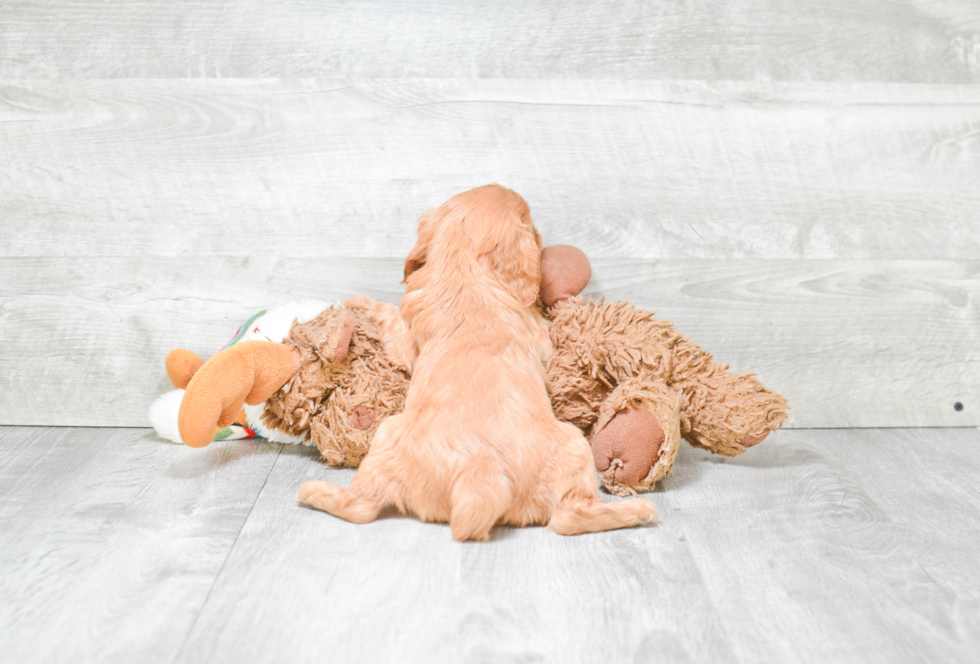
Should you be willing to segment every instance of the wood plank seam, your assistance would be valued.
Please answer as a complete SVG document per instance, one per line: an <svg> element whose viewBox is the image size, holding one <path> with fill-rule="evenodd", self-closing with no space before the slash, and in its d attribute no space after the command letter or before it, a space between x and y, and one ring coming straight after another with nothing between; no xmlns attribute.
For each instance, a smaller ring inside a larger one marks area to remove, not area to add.
<svg viewBox="0 0 980 664"><path fill-rule="evenodd" d="M214 589L239 541L242 532L248 523L256 504L266 487L283 449L283 443L276 452L276 458L269 466L269 470L260 489L256 493L248 513L242 523L234 540L229 548L221 565L214 577L201 605L195 614L194 618L190 623L181 644L174 657L172 662L179 661L195 625L206 607Z"/></svg>

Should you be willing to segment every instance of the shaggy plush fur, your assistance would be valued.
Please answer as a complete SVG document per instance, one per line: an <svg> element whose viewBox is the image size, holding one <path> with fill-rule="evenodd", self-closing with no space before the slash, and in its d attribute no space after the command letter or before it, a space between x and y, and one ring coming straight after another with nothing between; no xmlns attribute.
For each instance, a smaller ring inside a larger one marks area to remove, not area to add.
<svg viewBox="0 0 980 664"><path fill-rule="evenodd" d="M300 369L282 388L266 401L263 423L269 428L285 432L296 438L311 438L328 464L357 467L367 452L380 423L389 416L402 411L408 386L409 375L406 358L385 352L381 321L365 311L345 306L331 306L307 323L294 325L283 343L295 349L300 355ZM376 302L378 311L385 312L386 305ZM369 409L370 416L358 417L353 414L363 415Z"/></svg>
<svg viewBox="0 0 980 664"><path fill-rule="evenodd" d="M607 489L622 496L650 489L671 470L681 436L692 444L726 456L741 454L756 439L779 427L786 416L787 404L782 396L769 390L750 373L735 374L666 322L627 303L596 301L575 297L557 303L544 314L551 320L550 335L556 351L546 365L556 415L587 432L592 443L617 413L628 408L642 408L657 418L664 436L654 464L636 455L624 462L614 457L603 467L601 450L596 450L601 480Z"/></svg>
<svg viewBox="0 0 980 664"><path fill-rule="evenodd" d="M532 225L527 203L512 191L493 185L460 194L420 220L417 244L406 261L406 292L400 309L416 354L404 411L383 421L350 487L344 489L326 482L306 482L299 491L300 500L355 523L373 521L387 504L426 521L449 522L455 540L486 540L494 524L530 525L547 523L556 533L569 534L625 527L652 520L656 513L652 503L639 499L604 504L599 497L591 451L580 429L556 419L547 393L543 361L552 351L546 328L535 306L540 280L540 236Z"/></svg>

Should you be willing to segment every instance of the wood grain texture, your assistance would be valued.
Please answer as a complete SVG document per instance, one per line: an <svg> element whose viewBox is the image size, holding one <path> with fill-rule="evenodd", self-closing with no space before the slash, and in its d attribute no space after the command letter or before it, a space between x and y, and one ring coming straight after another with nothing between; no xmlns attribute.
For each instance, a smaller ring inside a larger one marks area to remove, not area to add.
<svg viewBox="0 0 980 664"><path fill-rule="evenodd" d="M425 1L421 2L325 2L311 0L277 3L194 0L119 3L87 0L43 3L7 1L0 4L0 78L40 78L333 77L610 78L887 81L892 82L980 82L980 7L964 0L845 0L784 4L770 0L725 0L709 3L594 0L474 2Z"/></svg>
<svg viewBox="0 0 980 664"><path fill-rule="evenodd" d="M975 573L980 545L978 429L889 429L781 431L740 457L728 459L682 445L674 470L651 495L662 516L657 526L564 538L539 528L495 528L491 543L456 544L447 527L389 515L370 525L353 525L295 504L295 491L312 477L347 484L354 471L326 468L311 449L232 440L197 450L162 442L146 430L28 428L0 427L0 643L5 659L18 662L378 662L587 662L879 662L916 661L973 662L980 647L980 584Z"/></svg>
<svg viewBox="0 0 980 664"><path fill-rule="evenodd" d="M280 445L267 443L210 447L198 454L187 454L188 448L162 442L146 430L27 428L0 428L0 650L4 662L172 662L270 471Z"/></svg>
<svg viewBox="0 0 980 664"><path fill-rule="evenodd" d="M845 443L835 450L835 460L847 467L860 466L868 461L862 451L869 445L896 459L898 463L882 463L876 471L862 474L861 485L878 503L904 504L909 507L890 514L897 535L936 586L945 616L938 612L936 617L954 622L964 627L954 642L958 647L978 649L976 638L980 633L980 578L975 571L980 561L980 490L976 479L980 474L980 458L977 454L977 433L966 429L941 433L911 429L894 432L873 430L859 432L844 432L840 439ZM957 521L954 527L944 521L944 514Z"/></svg>
<svg viewBox="0 0 980 664"><path fill-rule="evenodd" d="M595 258L975 259L980 256L980 187L980 86L805 83L516 80L429 80L354 82L347 80L310 79L279 81L7 81L0 86L0 256L234 256L250 251L300 257L402 257L413 244L415 217L460 191L496 180L524 194L547 241L581 245Z"/></svg>
<svg viewBox="0 0 980 664"><path fill-rule="evenodd" d="M331 661L486 662L653 661L657 653L670 657L684 656L692 661L733 661L730 644L675 522L592 537L563 538L542 529L496 529L491 545L473 547L453 542L448 527L395 516L361 527L294 504L297 487L308 478L326 478L346 485L354 472L317 466L313 450L286 447L177 662L235 662L242 656L241 635L262 632L276 624L274 637L251 641L248 648L251 661Z"/></svg>
<svg viewBox="0 0 980 664"><path fill-rule="evenodd" d="M496 529L491 545L472 547L452 543L447 528L395 517L360 527L308 509L285 510L303 480L323 477L346 485L352 471L318 469L307 461L311 452L285 448L177 661L234 661L246 652L256 661L315 661L327 655L340 661L666 661L894 662L923 660L969 662L980 644L980 629L975 612L980 592L974 578L960 584L960 574L975 565L979 536L976 499L959 492L947 497L945 483L933 475L947 470L922 456L911 485L883 479L909 477L914 467L901 452L909 441L947 457L951 465L972 456L980 437L976 430L852 431L782 432L744 456L729 460L685 447L672 474L652 497L663 512L660 526L563 540L541 529ZM242 647L241 635L260 633L275 623L275 635ZM971 478L969 461L955 476ZM298 607L302 620L282 621Z"/></svg>
<svg viewBox="0 0 980 664"><path fill-rule="evenodd" d="M666 506L661 519L678 521L740 661L870 662L925 661L973 662L980 651L980 584L962 576L977 566L980 529L977 498L953 486L958 480L973 483L980 432L973 429L950 430L861 430L780 432L775 440L734 459L715 458L686 447L662 488Z"/></svg>
<svg viewBox="0 0 980 664"><path fill-rule="evenodd" d="M980 265L975 261L738 261L681 260L652 262L596 261L588 294L628 300L669 320L736 371L757 371L764 383L786 395L792 408L788 427L916 426L980 425ZM403 261L388 259L294 259L255 256L236 258L9 258L0 263L0 371L12 384L44 387L0 391L0 424L145 426L148 403L170 387L162 366L167 351L186 346L206 358L225 345L245 318L266 307L304 297L341 300L358 293L397 303Z"/></svg>

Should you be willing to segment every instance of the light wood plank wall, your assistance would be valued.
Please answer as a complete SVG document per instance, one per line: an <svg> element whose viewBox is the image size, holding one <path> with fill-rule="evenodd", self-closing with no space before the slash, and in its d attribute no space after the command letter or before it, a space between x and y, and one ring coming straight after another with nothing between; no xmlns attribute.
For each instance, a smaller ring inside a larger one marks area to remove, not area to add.
<svg viewBox="0 0 980 664"><path fill-rule="evenodd" d="M181 345L207 356L222 346L246 317L264 306L299 297L342 298L361 293L397 302L401 259L413 244L415 216L461 190L496 180L525 195L547 243L572 243L586 250L596 267L589 293L634 302L673 322L738 371L753 370L792 403L789 427L977 426L980 418L980 4L950 0L855 0L787 6L770 0L719 2L236 2L104 3L85 1L0 4L0 424L145 426L147 405L168 386L161 363L167 350Z"/></svg>

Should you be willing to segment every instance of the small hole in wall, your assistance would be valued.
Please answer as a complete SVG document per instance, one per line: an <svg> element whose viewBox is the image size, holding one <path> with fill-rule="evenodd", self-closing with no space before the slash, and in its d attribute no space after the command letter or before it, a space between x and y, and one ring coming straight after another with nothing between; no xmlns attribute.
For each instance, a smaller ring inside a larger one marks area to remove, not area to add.
<svg viewBox="0 0 980 664"><path fill-rule="evenodd" d="M954 405L954 410L958 412L963 410L964 408L963 404L960 402L956 402Z"/></svg>

